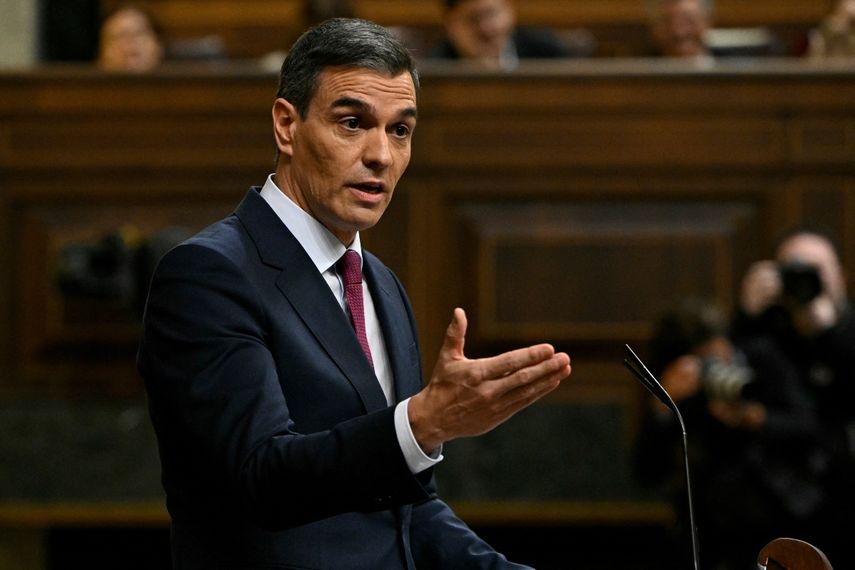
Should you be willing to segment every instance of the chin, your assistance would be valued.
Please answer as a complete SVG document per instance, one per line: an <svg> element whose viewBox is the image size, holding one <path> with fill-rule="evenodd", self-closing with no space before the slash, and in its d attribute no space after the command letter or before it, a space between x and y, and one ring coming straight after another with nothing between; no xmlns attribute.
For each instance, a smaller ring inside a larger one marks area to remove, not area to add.
<svg viewBox="0 0 855 570"><path fill-rule="evenodd" d="M369 229L376 225L380 220L382 216L378 215L376 216L363 216L355 219L351 219L347 221L343 228L345 231L352 232L361 232Z"/></svg>

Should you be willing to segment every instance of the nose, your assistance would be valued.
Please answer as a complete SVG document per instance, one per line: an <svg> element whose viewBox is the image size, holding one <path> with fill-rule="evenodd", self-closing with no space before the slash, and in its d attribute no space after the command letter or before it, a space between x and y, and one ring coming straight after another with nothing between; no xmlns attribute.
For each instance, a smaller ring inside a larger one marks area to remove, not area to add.
<svg viewBox="0 0 855 570"><path fill-rule="evenodd" d="M364 164L373 170L384 169L390 166L393 160L390 146L389 135L382 129L376 128L369 131L366 139L363 157Z"/></svg>
<svg viewBox="0 0 855 570"><path fill-rule="evenodd" d="M498 34L501 24L500 20L501 18L500 14L495 11L492 11L482 14L474 21L473 26L479 35L484 38L490 38Z"/></svg>

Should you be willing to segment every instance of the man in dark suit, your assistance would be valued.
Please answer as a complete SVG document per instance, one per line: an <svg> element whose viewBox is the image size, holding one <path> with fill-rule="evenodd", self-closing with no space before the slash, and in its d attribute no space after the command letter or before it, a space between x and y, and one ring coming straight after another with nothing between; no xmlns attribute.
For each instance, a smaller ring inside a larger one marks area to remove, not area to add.
<svg viewBox="0 0 855 570"><path fill-rule="evenodd" d="M445 0L444 27L446 36L431 52L432 57L444 59L459 59L480 62L483 66L508 69L515 67L520 59L543 59L569 57L573 54L554 33L546 29L516 26L516 13L510 0Z"/></svg>
<svg viewBox="0 0 855 570"><path fill-rule="evenodd" d="M163 483L172 520L173 558L176 570L203 568L393 569L458 568L518 568L483 542L437 497L432 472L444 441L486 432L556 388L570 372L569 356L542 344L475 361L463 356L466 315L456 308L432 375L424 387L413 315L400 281L375 257L361 248L359 232L378 223L409 160L412 135L417 121L418 76L409 53L383 28L361 20L335 19L309 31L294 44L283 66L272 117L278 155L276 170L263 187L251 189L233 215L213 225L165 255L154 275L147 305L138 362L147 390L163 468Z"/></svg>

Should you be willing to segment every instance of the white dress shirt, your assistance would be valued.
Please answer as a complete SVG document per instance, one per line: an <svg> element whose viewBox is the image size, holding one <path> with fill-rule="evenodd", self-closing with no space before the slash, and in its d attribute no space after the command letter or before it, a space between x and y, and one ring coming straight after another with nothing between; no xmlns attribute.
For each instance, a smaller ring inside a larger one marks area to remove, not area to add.
<svg viewBox="0 0 855 570"><path fill-rule="evenodd" d="M261 191L261 195L301 245L325 280L344 311L346 311L346 298L342 281L336 270L336 264L347 249L352 249L362 257L361 243L359 232L347 248L321 223L296 204L278 188L270 174ZM383 335L369 289L364 279L362 285L366 332L374 364L374 371L388 404L393 405L395 397L394 381ZM431 456L426 455L416 441L408 419L408 398L396 405L394 420L398 442L411 472L418 473L443 460L440 449Z"/></svg>

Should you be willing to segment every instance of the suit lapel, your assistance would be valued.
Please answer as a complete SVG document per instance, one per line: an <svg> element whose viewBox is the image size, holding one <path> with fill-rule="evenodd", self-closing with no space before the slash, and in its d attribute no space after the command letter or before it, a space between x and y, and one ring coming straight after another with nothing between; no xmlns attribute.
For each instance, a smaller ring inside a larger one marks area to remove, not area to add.
<svg viewBox="0 0 855 570"><path fill-rule="evenodd" d="M382 330L392 370L397 402L405 399L421 389L421 382L418 355L410 319L400 295L397 284L389 271L384 268L377 258L365 251L364 271Z"/></svg>
<svg viewBox="0 0 855 570"><path fill-rule="evenodd" d="M367 412L379 410L387 407L387 403L374 372L366 358L347 318L325 281L303 248L254 188L247 195L237 209L236 214L255 243L263 262L281 270L276 282L277 287L287 299L324 351L335 363L358 393Z"/></svg>

